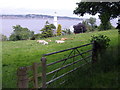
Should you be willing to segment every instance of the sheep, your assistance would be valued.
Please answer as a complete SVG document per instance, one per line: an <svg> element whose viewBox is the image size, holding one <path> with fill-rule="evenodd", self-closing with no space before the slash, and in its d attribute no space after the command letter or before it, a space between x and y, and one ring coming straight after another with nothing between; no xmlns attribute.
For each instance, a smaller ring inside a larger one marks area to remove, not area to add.
<svg viewBox="0 0 120 90"><path fill-rule="evenodd" d="M44 43L43 41L43 45L47 45L49 43L45 41Z"/></svg>
<svg viewBox="0 0 120 90"><path fill-rule="evenodd" d="M47 42L45 40L37 40L38 44L39 43Z"/></svg>
<svg viewBox="0 0 120 90"><path fill-rule="evenodd" d="M47 45L49 43L44 40L37 40L37 42L43 44L43 45Z"/></svg>
<svg viewBox="0 0 120 90"><path fill-rule="evenodd" d="M61 38L61 40L64 40L62 41L67 40L73 40L73 38Z"/></svg>
<svg viewBox="0 0 120 90"><path fill-rule="evenodd" d="M69 39L67 38L61 38L61 40L64 40L62 41Z"/></svg>
<svg viewBox="0 0 120 90"><path fill-rule="evenodd" d="M59 40L54 41L57 43L64 43L66 41Z"/></svg>
<svg viewBox="0 0 120 90"><path fill-rule="evenodd" d="M51 42L53 40L48 40L48 42Z"/></svg>

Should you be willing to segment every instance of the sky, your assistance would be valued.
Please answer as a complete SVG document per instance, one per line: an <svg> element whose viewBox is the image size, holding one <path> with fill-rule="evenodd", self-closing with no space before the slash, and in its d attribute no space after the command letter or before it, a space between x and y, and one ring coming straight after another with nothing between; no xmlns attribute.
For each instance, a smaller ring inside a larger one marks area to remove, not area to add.
<svg viewBox="0 0 120 90"><path fill-rule="evenodd" d="M39 14L50 15L54 15L54 12L57 12L57 15L60 16L64 16L77 17L81 17L74 14L73 13L73 9L74 11L77 6L76 3L82 1L80 0L1 0L0 3L0 14ZM83 17L87 18L91 17L91 16L87 14ZM96 16L92 16L98 18L97 14Z"/></svg>

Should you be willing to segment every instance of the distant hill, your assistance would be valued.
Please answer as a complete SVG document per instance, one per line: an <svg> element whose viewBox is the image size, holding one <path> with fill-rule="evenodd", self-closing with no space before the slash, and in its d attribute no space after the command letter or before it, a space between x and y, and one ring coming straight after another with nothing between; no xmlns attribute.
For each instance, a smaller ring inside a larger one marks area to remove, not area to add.
<svg viewBox="0 0 120 90"><path fill-rule="evenodd" d="M43 15L39 14L41 15L37 14L28 14L26 15L0 15L0 18L7 19L32 19L30 18L35 19L33 18L38 19L44 19L51 18L51 19L55 17L53 16L47 15ZM83 20L80 18L72 17L62 16L58 16L58 19L66 19L79 20Z"/></svg>

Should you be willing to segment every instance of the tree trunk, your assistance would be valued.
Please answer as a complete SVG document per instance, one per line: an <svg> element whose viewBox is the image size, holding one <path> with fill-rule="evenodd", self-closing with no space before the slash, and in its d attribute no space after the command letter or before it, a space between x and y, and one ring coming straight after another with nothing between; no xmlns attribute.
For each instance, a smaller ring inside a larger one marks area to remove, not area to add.
<svg viewBox="0 0 120 90"><path fill-rule="evenodd" d="M104 14L100 14L99 17L101 21L100 28L100 30L106 30L111 29L111 25L112 26L110 22L110 14L108 13L102 13Z"/></svg>

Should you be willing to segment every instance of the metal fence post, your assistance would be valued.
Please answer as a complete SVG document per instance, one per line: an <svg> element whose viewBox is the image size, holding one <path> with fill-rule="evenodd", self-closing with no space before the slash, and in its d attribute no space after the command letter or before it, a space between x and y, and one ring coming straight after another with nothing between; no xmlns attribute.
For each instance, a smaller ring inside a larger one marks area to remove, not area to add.
<svg viewBox="0 0 120 90"><path fill-rule="evenodd" d="M98 53L97 52L96 41L93 42L93 46L92 57L92 63L98 62L97 61L97 55Z"/></svg>
<svg viewBox="0 0 120 90"><path fill-rule="evenodd" d="M42 64L42 88L46 88L46 58L44 57L41 58Z"/></svg>
<svg viewBox="0 0 120 90"><path fill-rule="evenodd" d="M28 88L28 82L27 69L26 67L22 67L20 68L19 68L17 72L18 80L17 85L18 83L18 88Z"/></svg>

